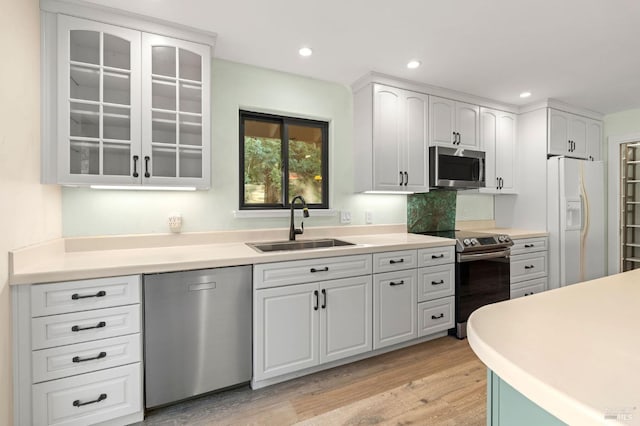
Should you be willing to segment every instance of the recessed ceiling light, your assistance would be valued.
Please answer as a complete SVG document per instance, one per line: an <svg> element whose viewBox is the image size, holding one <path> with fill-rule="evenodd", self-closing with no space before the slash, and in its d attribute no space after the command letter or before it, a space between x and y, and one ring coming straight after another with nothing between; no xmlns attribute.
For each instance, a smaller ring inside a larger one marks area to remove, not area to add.
<svg viewBox="0 0 640 426"><path fill-rule="evenodd" d="M303 47L299 49L299 54L304 57L306 57L311 56L313 52L311 48L307 47Z"/></svg>
<svg viewBox="0 0 640 426"><path fill-rule="evenodd" d="M531 96L533 94L530 92L526 91L524 92L523 92L519 95L521 99L522 98L527 98Z"/></svg>
<svg viewBox="0 0 640 426"><path fill-rule="evenodd" d="M411 69L415 69L419 67L421 64L421 62L417 60L412 60L407 63L407 68Z"/></svg>

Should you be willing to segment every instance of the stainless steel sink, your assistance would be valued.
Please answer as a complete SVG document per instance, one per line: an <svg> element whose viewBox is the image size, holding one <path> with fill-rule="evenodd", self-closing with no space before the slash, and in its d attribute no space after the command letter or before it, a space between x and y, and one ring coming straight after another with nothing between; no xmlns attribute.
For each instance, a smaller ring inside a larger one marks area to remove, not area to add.
<svg viewBox="0 0 640 426"><path fill-rule="evenodd" d="M314 240L286 241L246 243L249 246L259 252L289 251L294 250L302 250L334 247L355 245L355 244L336 239L316 239Z"/></svg>

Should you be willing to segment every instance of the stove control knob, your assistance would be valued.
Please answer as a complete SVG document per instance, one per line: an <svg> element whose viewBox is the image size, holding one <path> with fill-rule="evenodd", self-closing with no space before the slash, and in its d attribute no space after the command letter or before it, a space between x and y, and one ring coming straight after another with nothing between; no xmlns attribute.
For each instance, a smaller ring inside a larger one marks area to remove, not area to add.
<svg viewBox="0 0 640 426"><path fill-rule="evenodd" d="M476 238L472 238L471 241L470 240L472 246L475 246L479 244L479 242Z"/></svg>
<svg viewBox="0 0 640 426"><path fill-rule="evenodd" d="M471 244L471 240L467 238L466 237L463 241L464 246L469 246Z"/></svg>
<svg viewBox="0 0 640 426"><path fill-rule="evenodd" d="M498 240L500 243L504 243L506 240L506 236L504 235L500 235L498 236Z"/></svg>

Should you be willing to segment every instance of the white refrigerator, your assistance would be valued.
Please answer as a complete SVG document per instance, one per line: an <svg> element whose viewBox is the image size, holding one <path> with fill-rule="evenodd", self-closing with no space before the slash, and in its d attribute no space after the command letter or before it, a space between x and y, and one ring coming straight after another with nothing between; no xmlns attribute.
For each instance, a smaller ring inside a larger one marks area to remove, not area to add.
<svg viewBox="0 0 640 426"><path fill-rule="evenodd" d="M606 274L605 208L604 201L604 170L602 161L591 161L560 157L550 157L548 161L547 174L548 213L547 224L549 235L549 288L556 288L601 277Z"/></svg>

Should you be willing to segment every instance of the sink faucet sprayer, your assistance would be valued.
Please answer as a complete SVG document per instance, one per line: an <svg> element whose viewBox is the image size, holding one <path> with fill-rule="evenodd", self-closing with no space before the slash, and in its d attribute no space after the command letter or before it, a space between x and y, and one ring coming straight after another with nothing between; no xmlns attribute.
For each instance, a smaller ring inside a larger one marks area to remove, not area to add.
<svg viewBox="0 0 640 426"><path fill-rule="evenodd" d="M300 229L295 228L294 223L294 206L296 201L300 201L303 206L303 217L308 219L309 215L308 209L304 198L299 195L294 197L291 201L290 229L289 236L289 241L295 241L295 236L303 234L304 230L304 224L302 220Z"/></svg>

